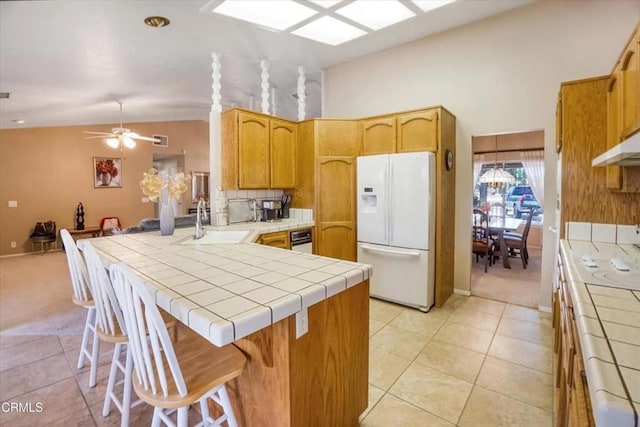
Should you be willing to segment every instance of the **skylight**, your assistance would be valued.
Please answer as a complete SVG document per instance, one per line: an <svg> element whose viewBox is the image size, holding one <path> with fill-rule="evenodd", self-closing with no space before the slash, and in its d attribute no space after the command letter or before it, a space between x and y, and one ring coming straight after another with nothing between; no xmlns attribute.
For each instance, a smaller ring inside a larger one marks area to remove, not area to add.
<svg viewBox="0 0 640 427"><path fill-rule="evenodd" d="M270 1L254 0L231 1L227 0L222 3L213 10L214 12L278 30L284 30L314 15L318 11L289 0Z"/></svg>
<svg viewBox="0 0 640 427"><path fill-rule="evenodd" d="M438 8L453 2L457 0L412 0L412 2L416 4L421 9L425 12Z"/></svg>
<svg viewBox="0 0 640 427"><path fill-rule="evenodd" d="M337 10L336 13L346 17L356 22L374 30L380 29L415 16L415 14L397 0L378 0L374 2L363 0L357 0Z"/></svg>
<svg viewBox="0 0 640 427"><path fill-rule="evenodd" d="M293 34L332 45L338 45L366 34L366 32L343 22L328 16L324 16L292 32Z"/></svg>

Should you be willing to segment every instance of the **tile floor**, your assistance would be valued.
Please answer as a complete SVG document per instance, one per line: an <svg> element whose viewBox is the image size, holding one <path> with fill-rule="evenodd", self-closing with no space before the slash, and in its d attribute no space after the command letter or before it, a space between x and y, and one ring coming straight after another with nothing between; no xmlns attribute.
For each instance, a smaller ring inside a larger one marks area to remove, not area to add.
<svg viewBox="0 0 640 427"><path fill-rule="evenodd" d="M475 297L454 296L443 307L425 314L415 310L372 299L370 317L370 351L369 406L361 418L361 426L552 426L552 331L550 315L531 309ZM101 417L102 403L110 359L109 354L102 358L98 374L98 386L89 389L87 368L77 371L76 364L80 340L78 336L13 336L1 335L0 340L0 402L30 402L34 412L21 414L0 411L0 425L23 426L39 424L66 426L119 426L119 415L115 407L108 418ZM151 411L145 404L132 409L131 425L150 425ZM36 402L43 402L43 412L37 412Z"/></svg>

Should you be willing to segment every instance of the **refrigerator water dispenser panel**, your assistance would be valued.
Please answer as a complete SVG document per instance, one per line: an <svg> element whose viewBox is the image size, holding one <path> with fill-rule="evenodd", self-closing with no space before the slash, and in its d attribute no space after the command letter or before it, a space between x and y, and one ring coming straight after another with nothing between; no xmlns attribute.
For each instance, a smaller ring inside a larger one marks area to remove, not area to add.
<svg viewBox="0 0 640 427"><path fill-rule="evenodd" d="M375 213L377 210L377 197L374 193L369 195L361 195L361 212L366 213Z"/></svg>

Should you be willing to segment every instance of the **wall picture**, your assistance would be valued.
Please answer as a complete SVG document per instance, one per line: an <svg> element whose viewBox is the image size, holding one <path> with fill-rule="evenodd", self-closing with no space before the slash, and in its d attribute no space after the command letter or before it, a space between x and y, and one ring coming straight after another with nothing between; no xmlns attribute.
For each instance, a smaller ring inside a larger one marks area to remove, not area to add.
<svg viewBox="0 0 640 427"><path fill-rule="evenodd" d="M94 185L95 188L120 188L122 181L122 172L121 159L117 158L93 157Z"/></svg>

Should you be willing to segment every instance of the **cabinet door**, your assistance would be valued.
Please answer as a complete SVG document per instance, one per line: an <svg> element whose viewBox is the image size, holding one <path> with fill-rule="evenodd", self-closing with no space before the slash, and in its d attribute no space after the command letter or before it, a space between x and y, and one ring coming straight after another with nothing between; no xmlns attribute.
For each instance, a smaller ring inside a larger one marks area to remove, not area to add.
<svg viewBox="0 0 640 427"><path fill-rule="evenodd" d="M621 126L620 121L619 107L620 97L619 91L621 86L619 79L619 70L615 71L610 80L607 95L607 149L611 148L620 142L620 130ZM622 171L620 166L608 166L606 169L606 188L617 190L622 188Z"/></svg>
<svg viewBox="0 0 640 427"><path fill-rule="evenodd" d="M355 192L356 191L355 172L356 168L355 157L347 156L329 156L318 158L316 162L316 187L317 225L316 248L319 255L354 261L356 260Z"/></svg>
<svg viewBox="0 0 640 427"><path fill-rule="evenodd" d="M285 121L274 119L270 119L270 187L279 189L286 188L294 188L296 184L296 125Z"/></svg>
<svg viewBox="0 0 640 427"><path fill-rule="evenodd" d="M290 235L288 231L284 231L282 232L276 232L272 233L262 234L257 241L257 243L270 246L275 247L286 249L291 249L290 240Z"/></svg>
<svg viewBox="0 0 640 427"><path fill-rule="evenodd" d="M388 154L396 152L396 121L395 117L388 117L362 121L362 140L361 155Z"/></svg>
<svg viewBox="0 0 640 427"><path fill-rule="evenodd" d="M238 114L238 144L239 164L238 168L239 174L239 188L269 188L269 119L250 113L242 112Z"/></svg>
<svg viewBox="0 0 640 427"><path fill-rule="evenodd" d="M426 151L436 152L438 148L438 112L433 111L424 111L404 114L398 116L397 141L397 152Z"/></svg>
<svg viewBox="0 0 640 427"><path fill-rule="evenodd" d="M622 109L620 113L622 117L622 133L623 139L631 135L640 129L640 86L639 82L640 78L640 30L638 30L633 38L626 51L623 53L621 67L621 85Z"/></svg>

